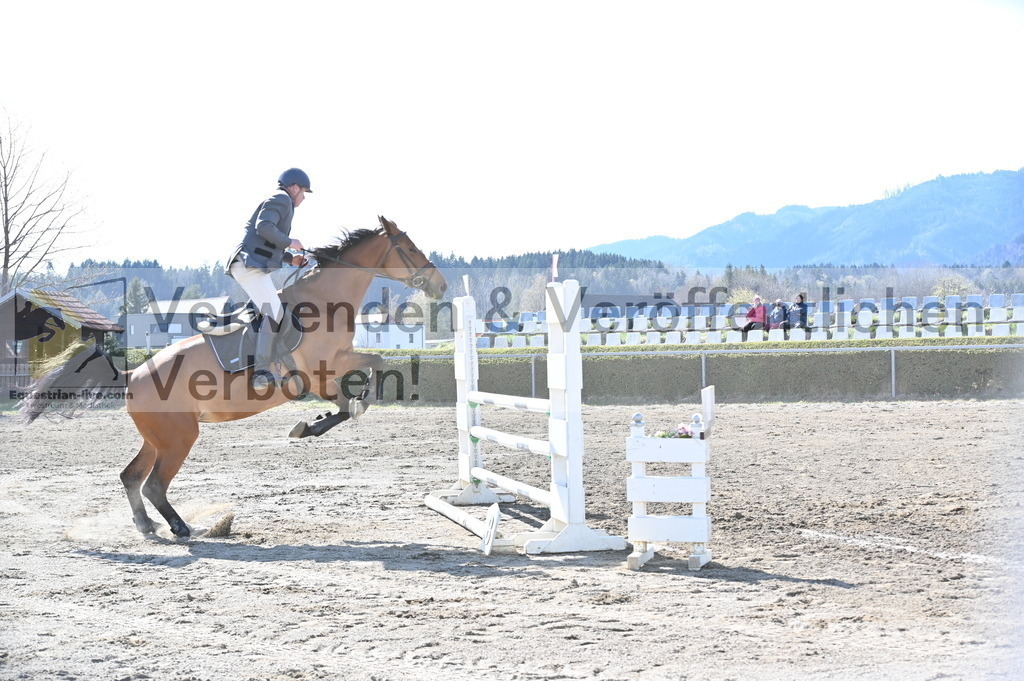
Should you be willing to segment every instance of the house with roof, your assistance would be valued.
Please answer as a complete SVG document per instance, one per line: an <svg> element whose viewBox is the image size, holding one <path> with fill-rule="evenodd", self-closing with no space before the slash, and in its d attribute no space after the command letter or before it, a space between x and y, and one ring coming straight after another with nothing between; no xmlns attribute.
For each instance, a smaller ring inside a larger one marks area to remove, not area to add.
<svg viewBox="0 0 1024 681"><path fill-rule="evenodd" d="M33 289L15 288L0 298L0 387L26 387L33 379L31 367L35 363L39 363L58 355L70 346L78 342L91 343L102 346L108 334L124 332L124 328L90 308L67 292L49 289Z"/></svg>

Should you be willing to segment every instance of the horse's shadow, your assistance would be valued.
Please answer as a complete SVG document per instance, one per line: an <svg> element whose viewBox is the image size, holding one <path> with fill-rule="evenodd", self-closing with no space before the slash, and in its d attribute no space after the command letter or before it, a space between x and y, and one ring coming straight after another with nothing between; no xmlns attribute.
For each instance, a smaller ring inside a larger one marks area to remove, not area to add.
<svg viewBox="0 0 1024 681"><path fill-rule="evenodd" d="M382 565L385 570L440 572L478 577L500 577L507 573L541 576L546 573L546 565L521 554L497 554L486 556L471 549L414 543L402 544L352 541L344 544L313 545L309 544L264 546L220 541L175 540L156 537L149 540L170 545L185 545L189 555L166 555L125 551L78 549L78 554L102 560L127 564L148 564L175 568L186 567L203 560L235 561L244 563L309 562L322 564L360 562L371 562ZM687 560L656 555L639 571L650 573L721 582L750 583L776 581L850 589L859 585L836 579L808 579L741 566L729 566L713 561L698 571L689 570ZM562 566L575 564L598 569L620 567L625 562L621 552L599 552L583 554L560 554L558 564Z"/></svg>
<svg viewBox="0 0 1024 681"><path fill-rule="evenodd" d="M516 555L485 555L466 548L410 543L399 544L351 541L343 544L313 545L309 544L264 546L220 541L188 540L174 540L156 537L149 540L163 544L186 546L189 555L167 555L126 551L78 549L77 554L101 560L126 564L149 564L175 568L186 567L203 560L235 561L244 563L309 562L325 564L330 563L372 562L383 566L385 570L446 572L480 576L498 576L511 569L522 575L524 567ZM540 575L541 571L527 568L527 572Z"/></svg>

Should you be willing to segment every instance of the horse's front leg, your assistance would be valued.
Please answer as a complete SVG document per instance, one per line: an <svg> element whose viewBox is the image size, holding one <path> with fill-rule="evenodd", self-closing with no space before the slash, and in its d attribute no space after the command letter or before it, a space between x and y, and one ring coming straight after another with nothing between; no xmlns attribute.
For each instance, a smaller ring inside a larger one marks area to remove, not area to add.
<svg viewBox="0 0 1024 681"><path fill-rule="evenodd" d="M342 422L356 418L366 411L377 398L377 378L384 366L384 359L379 355L348 352L336 357L332 370L319 373L314 392L324 399L331 401L338 405L339 411L335 413L329 412L318 417L312 422L298 422L288 435L294 438L300 438L312 435L319 436Z"/></svg>

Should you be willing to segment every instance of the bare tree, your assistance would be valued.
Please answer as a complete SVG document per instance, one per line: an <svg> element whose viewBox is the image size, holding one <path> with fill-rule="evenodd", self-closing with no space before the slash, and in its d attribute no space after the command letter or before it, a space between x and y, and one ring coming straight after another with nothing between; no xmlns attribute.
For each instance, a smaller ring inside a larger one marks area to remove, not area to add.
<svg viewBox="0 0 1024 681"><path fill-rule="evenodd" d="M69 189L70 172L52 179L45 169L46 153L35 153L27 143L27 133L8 116L4 116L3 126L0 130L0 224L2 228L2 241L0 245L0 296L42 274L57 254L78 248L67 240L73 233L75 222L83 213L83 206L71 197Z"/></svg>

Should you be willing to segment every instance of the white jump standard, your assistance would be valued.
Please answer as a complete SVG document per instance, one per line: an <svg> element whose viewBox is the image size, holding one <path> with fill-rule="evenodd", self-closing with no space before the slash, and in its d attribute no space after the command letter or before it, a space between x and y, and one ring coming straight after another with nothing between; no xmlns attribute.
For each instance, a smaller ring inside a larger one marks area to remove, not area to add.
<svg viewBox="0 0 1024 681"><path fill-rule="evenodd" d="M711 521L706 507L710 497L710 481L705 470L710 454L710 438L715 406L714 385L701 390L703 415L694 415L691 438L646 437L642 414L634 415L629 437L625 438L627 460L632 464L632 475L627 480L627 498L633 505L632 515L628 520L628 541L633 544L634 552L627 557L627 567L636 570L654 556L654 542L671 542L690 543L693 548L688 560L689 570L698 570L712 559L708 545L711 533ZM647 476L646 467L648 463L690 464L690 476ZM647 503L690 503L691 515L648 515Z"/></svg>
<svg viewBox="0 0 1024 681"><path fill-rule="evenodd" d="M454 300L455 342L455 374L457 390L458 478L452 489L432 492L425 497L425 504L483 538L482 550L513 551L521 547L526 554L614 550L626 549L626 538L609 535L586 525L583 478L582 363L580 351L580 298L578 281L548 283L546 291L546 314L549 336L547 362L549 399L528 398L478 391L478 358L474 329L476 316L475 301L470 295ZM495 473L484 468L482 445L487 442L551 457L551 482L546 490ZM459 506L492 504L514 500L517 494L549 508L551 517L538 529L504 537L498 528L494 508L489 523L477 519ZM548 414L548 440L537 440L498 431L481 426L482 405Z"/></svg>

